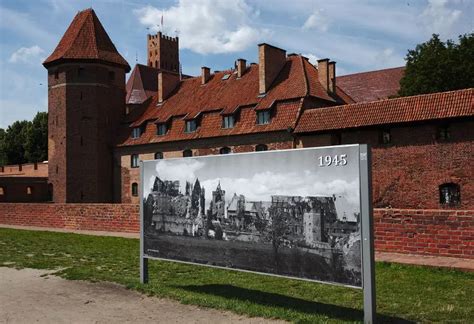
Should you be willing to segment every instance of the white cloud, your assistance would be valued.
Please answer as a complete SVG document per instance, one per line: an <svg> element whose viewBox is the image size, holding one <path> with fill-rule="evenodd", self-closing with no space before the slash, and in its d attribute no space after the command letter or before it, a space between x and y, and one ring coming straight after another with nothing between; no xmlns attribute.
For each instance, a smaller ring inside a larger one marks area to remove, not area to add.
<svg viewBox="0 0 474 324"><path fill-rule="evenodd" d="M27 47L22 47L17 50L13 52L9 59L9 62L14 63L31 63L35 64L39 61L41 61L42 55L43 53L44 55L44 50L37 45L33 45L35 46Z"/></svg>
<svg viewBox="0 0 474 324"><path fill-rule="evenodd" d="M329 26L329 20L328 16L324 13L324 10L315 10L307 19L303 25L302 28L308 30L315 29L320 31L325 32L328 30Z"/></svg>
<svg viewBox="0 0 474 324"><path fill-rule="evenodd" d="M201 54L222 53L241 51L257 43L260 38L267 31L251 27L251 19L259 14L242 0L227 1L223 0L216 1L206 0L180 0L177 4L166 9L157 8L152 6L147 6L134 11L140 22L155 32L160 28L162 16L164 24L163 29L165 33L173 35L175 31L179 31L180 41L180 47L188 49Z"/></svg>
<svg viewBox="0 0 474 324"><path fill-rule="evenodd" d="M449 0L429 0L427 6L423 12L422 11L421 17L429 33L437 33L443 35L449 35L452 26L458 21L461 16L462 12L461 10L449 8Z"/></svg>
<svg viewBox="0 0 474 324"><path fill-rule="evenodd" d="M302 54L303 56L308 58L309 62L314 65L317 65L317 60L318 62L319 57L316 56L316 55L309 53L305 54Z"/></svg>

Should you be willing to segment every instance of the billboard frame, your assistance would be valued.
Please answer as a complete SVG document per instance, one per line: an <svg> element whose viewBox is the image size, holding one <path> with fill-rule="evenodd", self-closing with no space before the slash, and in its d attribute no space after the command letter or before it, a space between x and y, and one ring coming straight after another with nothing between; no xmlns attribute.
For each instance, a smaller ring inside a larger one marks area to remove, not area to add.
<svg viewBox="0 0 474 324"><path fill-rule="evenodd" d="M376 323L376 300L375 277L375 266L374 249L373 226L372 189L371 154L370 146L365 144L358 144L359 152L359 170L360 192L361 232L362 282L364 318L364 323ZM152 257L145 254L144 233L144 209L143 205L144 171L144 161L139 161L140 173L140 184L139 188L140 206L140 283L145 284L149 282L148 259L152 259L183 263L235 271L255 273L259 274L327 284L332 285L344 286L356 289L361 289L353 286L329 282L287 276L246 270L229 268L183 261ZM332 146L320 147L321 148L331 148Z"/></svg>

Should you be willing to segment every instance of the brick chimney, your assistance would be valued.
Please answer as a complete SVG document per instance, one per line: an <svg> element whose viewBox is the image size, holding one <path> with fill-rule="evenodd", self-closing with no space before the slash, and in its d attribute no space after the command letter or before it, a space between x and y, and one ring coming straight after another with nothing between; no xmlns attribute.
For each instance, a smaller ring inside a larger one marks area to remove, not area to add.
<svg viewBox="0 0 474 324"><path fill-rule="evenodd" d="M164 71L160 71L158 75L158 98L160 103L167 99L171 93L177 86L179 84L180 80L179 74L171 72Z"/></svg>
<svg viewBox="0 0 474 324"><path fill-rule="evenodd" d="M244 59L238 59L236 63L237 67L237 77L240 79L245 72L246 68L246 60Z"/></svg>
<svg viewBox="0 0 474 324"><path fill-rule="evenodd" d="M325 59L321 59L317 61L318 63L318 67L317 65L318 71L318 77L319 81L326 91L329 91L329 60L330 59L326 58Z"/></svg>
<svg viewBox="0 0 474 324"><path fill-rule="evenodd" d="M201 67L201 81L202 85L206 84L210 78L210 68L206 67Z"/></svg>
<svg viewBox="0 0 474 324"><path fill-rule="evenodd" d="M286 62L286 51L284 50L265 43L257 45L259 46L259 93L264 94L268 91L271 85L283 67Z"/></svg>
<svg viewBox="0 0 474 324"><path fill-rule="evenodd" d="M335 93L336 89L336 62L332 61L331 60L328 64L329 78L328 76L329 82L329 92L331 93Z"/></svg>

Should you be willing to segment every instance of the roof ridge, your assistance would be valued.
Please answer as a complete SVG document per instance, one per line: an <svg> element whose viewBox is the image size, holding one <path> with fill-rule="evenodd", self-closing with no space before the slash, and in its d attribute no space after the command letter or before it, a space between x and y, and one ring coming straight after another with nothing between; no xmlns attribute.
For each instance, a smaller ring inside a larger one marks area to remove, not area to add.
<svg viewBox="0 0 474 324"><path fill-rule="evenodd" d="M426 98L427 97L444 95L456 93L467 92L474 91L474 88L467 88L465 89L451 90L449 91L432 93L428 94L423 94L411 96L392 98L377 100L366 102L362 102L347 104L333 106L327 107L321 107L316 110L323 110L339 108L345 108L365 105L377 103L382 103L390 101L392 102L397 101L401 101L409 99L415 100L422 97ZM314 110L312 109L305 109L308 110Z"/></svg>
<svg viewBox="0 0 474 324"><path fill-rule="evenodd" d="M405 66L401 66L397 67L394 67L381 69L368 71L356 72L357 73L347 74L339 76L337 77L342 77L358 75L362 74L366 74L378 72L392 70L399 69L403 69L407 67Z"/></svg>
<svg viewBox="0 0 474 324"><path fill-rule="evenodd" d="M94 19L95 13L92 8L91 10L90 8L91 14L86 17L86 19L91 19L92 21L92 26L94 30L93 31L92 35L93 39L93 43L95 46L95 51L98 58L99 54L99 48L97 38L97 32L96 19ZM81 28L81 30L84 28L85 24L83 24Z"/></svg>

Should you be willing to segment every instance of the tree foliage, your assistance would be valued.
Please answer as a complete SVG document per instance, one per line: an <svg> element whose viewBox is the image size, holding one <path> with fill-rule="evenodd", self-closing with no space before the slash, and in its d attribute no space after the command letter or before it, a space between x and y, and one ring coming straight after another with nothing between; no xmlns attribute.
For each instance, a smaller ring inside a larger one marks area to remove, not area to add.
<svg viewBox="0 0 474 324"><path fill-rule="evenodd" d="M47 112L38 112L32 121L16 121L5 129L0 129L0 165L15 164L34 162L41 162L47 159L47 133L48 129Z"/></svg>
<svg viewBox="0 0 474 324"><path fill-rule="evenodd" d="M406 67L404 76L400 82L399 96L407 96L469 88L474 87L474 33L459 36L459 43L454 43L451 39L444 43L440 40L438 35L434 34L430 40L424 43L417 45L414 50L409 50L406 59Z"/></svg>

